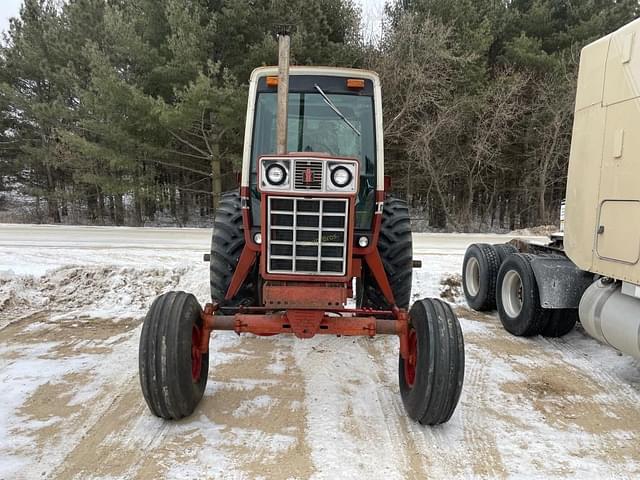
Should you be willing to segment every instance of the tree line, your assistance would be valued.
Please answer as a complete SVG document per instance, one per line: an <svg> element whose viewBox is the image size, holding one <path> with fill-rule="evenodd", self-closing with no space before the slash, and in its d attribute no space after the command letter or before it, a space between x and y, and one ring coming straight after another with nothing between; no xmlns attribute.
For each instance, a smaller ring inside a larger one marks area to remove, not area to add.
<svg viewBox="0 0 640 480"><path fill-rule="evenodd" d="M12 20L0 48L0 195L24 195L33 200L28 221L143 225L163 220L180 225L209 224L221 192L235 187L241 158L248 80L252 68L277 62L277 42L271 31L277 23L295 24L292 40L292 64L329 65L374 69L382 78L385 127L386 170L393 178L394 192L410 201L415 219L433 229L510 229L555 221L564 194L578 61L581 47L639 16L638 0L460 0L400 0L387 2L380 40L370 43L361 31L360 10L349 0L25 0L18 18Z"/></svg>

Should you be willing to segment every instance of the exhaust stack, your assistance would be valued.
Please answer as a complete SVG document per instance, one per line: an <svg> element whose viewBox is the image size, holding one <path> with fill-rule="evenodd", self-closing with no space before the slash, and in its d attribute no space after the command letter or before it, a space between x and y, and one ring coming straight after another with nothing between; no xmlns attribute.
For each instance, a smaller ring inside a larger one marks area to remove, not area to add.
<svg viewBox="0 0 640 480"><path fill-rule="evenodd" d="M278 65L279 69L278 76L277 101L277 107L276 154L281 155L287 153L288 96L289 88L289 74L290 52L290 27L286 25L282 25L277 27L276 31L278 39L279 49L279 56Z"/></svg>

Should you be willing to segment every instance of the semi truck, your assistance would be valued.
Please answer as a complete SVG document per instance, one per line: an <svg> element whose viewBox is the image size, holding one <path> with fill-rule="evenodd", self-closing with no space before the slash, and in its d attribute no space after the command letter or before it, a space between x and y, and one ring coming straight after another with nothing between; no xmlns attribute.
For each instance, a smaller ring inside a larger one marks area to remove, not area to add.
<svg viewBox="0 0 640 480"><path fill-rule="evenodd" d="M589 335L627 354L640 358L640 18L583 48L580 59L565 203L562 210L563 231L542 245L516 240L500 245L474 244L467 249L463 263L463 290L469 306L478 311L497 308L500 320L507 331L518 336L542 335L556 337L568 333L578 320Z"/></svg>

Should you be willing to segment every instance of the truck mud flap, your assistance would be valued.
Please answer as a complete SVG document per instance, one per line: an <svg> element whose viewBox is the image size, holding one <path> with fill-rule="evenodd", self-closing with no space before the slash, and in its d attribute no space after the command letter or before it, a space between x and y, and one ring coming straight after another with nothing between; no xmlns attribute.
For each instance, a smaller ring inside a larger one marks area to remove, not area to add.
<svg viewBox="0 0 640 480"><path fill-rule="evenodd" d="M534 258L531 263L538 287L541 307L549 309L577 309L584 292L595 281L592 273L581 270L567 258L559 255L539 255Z"/></svg>

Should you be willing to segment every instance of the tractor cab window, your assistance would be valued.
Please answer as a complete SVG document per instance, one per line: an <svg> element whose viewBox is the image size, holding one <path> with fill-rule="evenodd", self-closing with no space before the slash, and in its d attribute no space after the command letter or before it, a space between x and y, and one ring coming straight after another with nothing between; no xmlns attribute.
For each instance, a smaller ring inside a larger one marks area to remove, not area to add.
<svg viewBox="0 0 640 480"><path fill-rule="evenodd" d="M360 184L356 204L356 229L369 229L374 215L376 179L376 146L373 89L370 84L368 94L355 94L346 90L344 78L330 77L299 77L291 76L288 113L287 151L305 153L313 152L324 153L332 156L357 158L360 164ZM251 187L253 224L258 225L260 221L259 212L260 195L257 189L257 159L263 155L274 154L276 150L276 127L277 91L265 88L259 89L256 100L252 142L250 183Z"/></svg>
<svg viewBox="0 0 640 480"><path fill-rule="evenodd" d="M288 115L288 152L319 152L341 157L356 157L360 162L361 175L375 177L375 147L373 98L368 96L360 96L345 94L327 94L327 96L347 121L340 117L325 101L320 93L290 93ZM259 93L257 100L253 135L252 164L251 173L255 176L257 160L261 155L272 154L276 152L276 92Z"/></svg>

